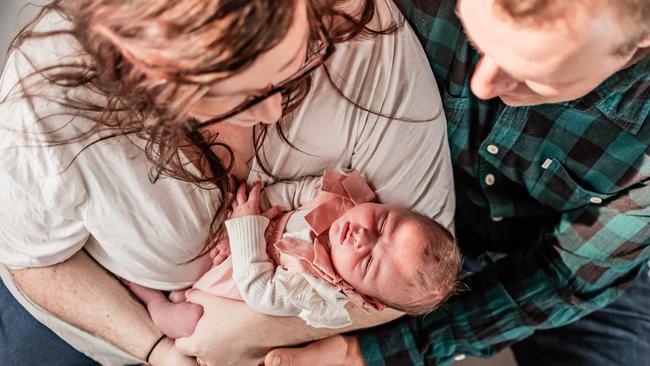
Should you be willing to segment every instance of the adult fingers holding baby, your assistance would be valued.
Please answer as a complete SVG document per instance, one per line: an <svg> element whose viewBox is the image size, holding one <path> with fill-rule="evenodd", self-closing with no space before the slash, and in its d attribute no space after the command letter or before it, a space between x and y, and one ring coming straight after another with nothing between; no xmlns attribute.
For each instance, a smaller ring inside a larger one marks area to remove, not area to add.
<svg viewBox="0 0 650 366"><path fill-rule="evenodd" d="M280 365L305 365L309 366L328 365L338 365L335 363L305 362L305 358L296 359L297 363L287 363L290 358L285 354L294 350L289 348L281 349L277 348L303 343L307 340L313 340L324 335L334 335L336 330L320 330L306 326L303 320L297 317L276 317L262 314L254 311L244 303L207 294L199 290L189 290L187 294L187 301L204 307L204 313L191 336L176 339L176 348L183 354L199 358L203 364L210 366L255 366L263 362L265 355L273 349L277 349L271 355L281 355L284 360ZM367 314L362 310L358 308L351 310L352 318L356 320L354 327L343 329L344 331L367 327L395 319L398 313L391 310ZM333 337L320 342L316 342L306 348L313 351L315 348L330 351L332 355L340 355L341 340L347 341L350 337ZM339 363L342 365L351 366L364 365L354 363ZM346 351L342 354L347 358L350 353ZM350 346L350 350L359 349Z"/></svg>
<svg viewBox="0 0 650 366"><path fill-rule="evenodd" d="M284 348L279 348L272 351L267 354L264 359L264 366L365 366L365 363L361 355L357 339L351 336L345 336L337 335L317 341L311 343L304 347Z"/></svg>
<svg viewBox="0 0 650 366"><path fill-rule="evenodd" d="M204 365L228 366L233 365L256 365L272 345L268 344L272 330L266 329L258 326L266 316L255 312L247 307L244 303L210 295L198 290L187 291L187 301L203 306L204 314L191 336L177 339L175 344L177 349L184 354L191 356L198 357Z"/></svg>

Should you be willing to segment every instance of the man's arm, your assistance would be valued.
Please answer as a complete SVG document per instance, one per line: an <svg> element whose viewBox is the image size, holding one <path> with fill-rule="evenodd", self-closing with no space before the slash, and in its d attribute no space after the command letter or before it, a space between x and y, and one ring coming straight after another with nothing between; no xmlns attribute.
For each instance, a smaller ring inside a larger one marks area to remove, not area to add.
<svg viewBox="0 0 650 366"><path fill-rule="evenodd" d="M16 283L29 298L44 309L65 321L102 338L143 361L149 351L162 334L153 324L145 308L112 276L87 255L86 251L80 251L63 263L46 267L15 270L11 271ZM164 340L156 348L150 359L152 365L179 364L195 364L192 360L178 358L170 340Z"/></svg>
<svg viewBox="0 0 650 366"><path fill-rule="evenodd" d="M615 300L631 283L650 256L650 184L634 189L602 206L590 205L565 213L553 232L547 233L544 244L533 247L520 246L526 249L507 257L470 277L466 281L471 290L454 297L442 308L425 317L417 318L409 317L359 335L359 341L367 365L383 364L388 360L399 360L395 364L441 363L459 354L487 356L502 348L531 335L536 329L555 328L577 320Z"/></svg>

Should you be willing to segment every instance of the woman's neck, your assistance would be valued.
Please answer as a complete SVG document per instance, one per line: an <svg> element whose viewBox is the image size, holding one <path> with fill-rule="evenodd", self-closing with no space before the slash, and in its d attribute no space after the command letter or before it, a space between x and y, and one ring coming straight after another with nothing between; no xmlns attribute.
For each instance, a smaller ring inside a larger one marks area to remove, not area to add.
<svg viewBox="0 0 650 366"><path fill-rule="evenodd" d="M204 137L213 143L222 144L228 146L232 152L232 157L235 160L229 174L241 182L246 180L252 159L254 157L253 136L252 138L253 128L238 126L224 122L215 125L201 131ZM225 167L231 164L231 156L225 147L217 145L210 147ZM184 149L183 153L193 162L199 161L200 152L197 147L189 149ZM208 167L201 167L202 172L207 175L210 172L204 170Z"/></svg>

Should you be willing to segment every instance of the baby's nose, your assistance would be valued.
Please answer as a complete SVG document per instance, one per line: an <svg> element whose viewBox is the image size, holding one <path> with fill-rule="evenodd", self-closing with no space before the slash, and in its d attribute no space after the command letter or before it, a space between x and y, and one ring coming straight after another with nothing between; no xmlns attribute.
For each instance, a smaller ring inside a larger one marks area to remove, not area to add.
<svg viewBox="0 0 650 366"><path fill-rule="evenodd" d="M369 241L369 231L363 228L359 228L358 230L353 233L354 237L354 245L356 250L361 251L365 250L367 248L367 244Z"/></svg>

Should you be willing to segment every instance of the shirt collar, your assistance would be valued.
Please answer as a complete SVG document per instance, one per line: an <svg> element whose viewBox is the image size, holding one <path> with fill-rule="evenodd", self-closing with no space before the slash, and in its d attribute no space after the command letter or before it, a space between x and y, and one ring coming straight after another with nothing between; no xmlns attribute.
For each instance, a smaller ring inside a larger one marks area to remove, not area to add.
<svg viewBox="0 0 650 366"><path fill-rule="evenodd" d="M615 74L602 83L600 86L589 95L581 99L590 99L595 102L595 107L609 119L623 129L632 134L636 134L640 129L648 118L650 111L650 80L648 76L650 69L650 56L646 56L645 58L633 65Z"/></svg>

